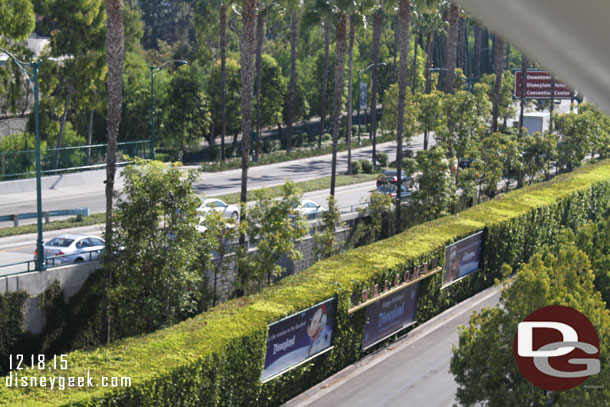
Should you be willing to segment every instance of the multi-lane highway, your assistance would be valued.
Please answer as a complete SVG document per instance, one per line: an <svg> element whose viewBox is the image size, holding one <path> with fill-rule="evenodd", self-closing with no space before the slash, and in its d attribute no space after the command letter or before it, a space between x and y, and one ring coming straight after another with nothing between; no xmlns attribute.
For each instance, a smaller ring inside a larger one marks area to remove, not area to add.
<svg viewBox="0 0 610 407"><path fill-rule="evenodd" d="M263 166L252 167L249 171L249 188L267 187L284 183L286 179L302 181L330 175L331 169L331 155L322 156ZM88 207L92 213L105 212L104 183L91 183L82 185L43 191L43 208L47 210L68 209L82 207ZM212 196L240 191L241 170L230 170L216 173L203 173L195 186L202 196ZM35 247L35 235L0 239L0 265L32 260ZM6 194L0 197L0 214L35 212L35 192L23 192L12 194ZM349 207L365 202L375 187L375 181L336 188L336 197L340 206ZM305 193L304 198L314 200L326 207L329 189ZM369 147L354 150L353 160L370 159L373 149ZM378 145L378 151L384 151L392 157L395 155L396 143L391 142ZM343 152L338 155L338 167L340 172L345 172L347 163L347 153ZM78 228L79 233L101 234L101 226ZM422 149L423 139L421 136L405 147L416 150ZM66 231L44 232L44 241ZM0 269L1 274L17 271L17 267ZM118 189L122 188L122 182L118 181Z"/></svg>

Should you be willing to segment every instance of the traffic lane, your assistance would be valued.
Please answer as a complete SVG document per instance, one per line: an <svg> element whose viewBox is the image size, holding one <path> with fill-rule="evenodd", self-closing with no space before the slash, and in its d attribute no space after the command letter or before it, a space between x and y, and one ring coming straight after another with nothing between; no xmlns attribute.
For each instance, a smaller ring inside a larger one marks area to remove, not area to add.
<svg viewBox="0 0 610 407"><path fill-rule="evenodd" d="M35 234L28 234L28 239L23 241L23 236L6 237L0 239L0 266L7 264L29 261L34 259L34 255L36 248L36 238ZM71 234L92 235L102 237L104 225L94 225L90 226L61 230L46 232L43 235L43 241L45 242L59 235L73 233ZM0 276L16 272L22 272L27 269L27 264L22 264L18 266L4 267L0 267ZM31 263L29 267L34 267Z"/></svg>
<svg viewBox="0 0 610 407"><path fill-rule="evenodd" d="M287 178L299 181L317 178L330 175L331 167L331 155L315 157L263 166L249 168L248 186L250 190L262 186L271 186L283 184ZM72 209L82 207L88 207L92 213L105 212L105 185L101 183L89 184L42 191L42 200L43 210ZM194 187L201 193L211 196L240 191L241 185L241 169L212 173L202 173ZM36 197L35 192L31 191L0 196L0 215L7 215L36 212ZM353 159L370 159L372 151L369 147L362 152L354 151ZM338 173L343 173L346 169L346 153L339 153ZM395 143L390 142L379 145L379 149L390 153L395 150ZM115 185L115 190L120 191L122 187L122 178L119 177ZM12 226L12 222L4 222L0 226ZM28 224L32 220L22 220L19 224Z"/></svg>
<svg viewBox="0 0 610 407"><path fill-rule="evenodd" d="M417 328L406 337L391 345L384 351L371 355L345 371L339 373L337 378L331 378L285 404L291 407L351 407L357 405L383 407L451 407L455 401L457 386L449 370L451 346L458 344L457 325L467 325L472 311L495 305L499 299L499 292L495 286L480 294L481 302L475 297L447 311L427 324L437 325L429 329L426 323ZM417 330L422 330L422 336L418 335Z"/></svg>
<svg viewBox="0 0 610 407"><path fill-rule="evenodd" d="M4 264L9 264L33 259L35 248L35 235L31 235L30 239L26 242L21 242L13 243L10 237L0 239L0 266ZM360 184L356 184L337 188L336 192L336 196L339 207L349 206L368 201L370 191L374 189L375 185L374 181ZM46 241L61 234L73 233L82 234L90 234L101 235L103 226L101 225L94 225L94 226L65 229L58 231L43 232L43 240ZM303 199L310 199L315 201L322 206L327 208L328 189L305 194ZM66 199L65 205L69 205L71 201ZM0 274L4 273L5 269L0 269ZM13 238L21 240L18 236ZM101 211L105 211L105 206ZM35 222L35 219L30 221Z"/></svg>
<svg viewBox="0 0 610 407"><path fill-rule="evenodd" d="M282 184L288 179L297 182L319 178L330 175L332 167L332 155L327 155L300 160L261 166L255 166L248 169L248 188L251 189L265 186L269 187ZM201 193L209 195L218 195L240 191L241 185L241 170L230 170L216 173L205 173L201 175L199 180L195 187ZM352 154L352 161L363 159L371 160L372 152L372 147L360 149ZM337 155L337 173L342 174L347 171L347 152L342 152ZM391 142L378 145L378 152L385 152L390 155L396 151L396 143Z"/></svg>

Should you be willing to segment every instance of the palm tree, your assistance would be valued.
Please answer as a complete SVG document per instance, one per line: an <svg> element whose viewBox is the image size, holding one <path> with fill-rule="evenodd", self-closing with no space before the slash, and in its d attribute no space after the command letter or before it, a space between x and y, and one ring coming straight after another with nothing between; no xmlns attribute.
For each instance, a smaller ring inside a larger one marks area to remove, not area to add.
<svg viewBox="0 0 610 407"><path fill-rule="evenodd" d="M290 0L287 7L288 11L291 15L291 35L290 39L291 53L291 58L290 79L288 92L287 115L287 129L286 150L289 154L291 150L292 128L294 112L294 99L296 84L297 69L296 64L297 60L296 55L296 49L298 37L299 14L299 10L302 5L302 0Z"/></svg>
<svg viewBox="0 0 610 407"><path fill-rule="evenodd" d="M451 2L449 13L449 30L447 40L447 66L445 88L445 93L453 93L454 89L454 78L455 74L457 50L456 45L457 45L459 10L458 6L455 3Z"/></svg>
<svg viewBox="0 0 610 407"><path fill-rule="evenodd" d="M347 112L346 137L348 154L347 159L347 174L352 175L351 160L352 160L351 153L352 143L351 145L352 127L352 85L353 79L352 75L353 63L353 49L355 37L355 32L357 21L357 15L353 13L350 17L349 44L348 47L348 81Z"/></svg>
<svg viewBox="0 0 610 407"><path fill-rule="evenodd" d="M401 195L402 147L404 127L404 111L408 77L408 58L410 35L410 4L409 0L399 0L399 40L400 62L398 88L399 92L397 122L397 140L396 163L397 167L396 204L396 230L400 232L401 218Z"/></svg>
<svg viewBox="0 0 610 407"><path fill-rule="evenodd" d="M220 20L219 24L220 44L221 70L221 159L224 163L226 157L225 148L226 124L226 54L227 38L226 33L227 21L226 23L227 13L226 1L222 0L220 8Z"/></svg>
<svg viewBox="0 0 610 407"><path fill-rule="evenodd" d="M504 43L503 39L496 34L495 36L494 63L495 78L494 95L493 107L492 116L492 132L498 131L498 125L499 105L501 86L503 70L503 61Z"/></svg>
<svg viewBox="0 0 610 407"><path fill-rule="evenodd" d="M256 135L255 158L258 158L260 151L261 128L260 123L260 103L262 80L262 74L261 70L262 62L262 53L264 41L265 9L263 4L258 11L256 25L256 50L255 63L256 71L255 75L256 79L255 89L256 97Z"/></svg>
<svg viewBox="0 0 610 407"><path fill-rule="evenodd" d="M521 81L519 85L520 87L520 106L519 125L518 138L521 139L522 135L522 131L524 118L525 96L526 77L527 73L528 63L528 59L522 51L521 54Z"/></svg>
<svg viewBox="0 0 610 407"><path fill-rule="evenodd" d="M434 42L435 33L445 33L445 22L442 18L441 13L438 8L438 3L428 0L424 0L418 3L417 7L419 11L417 14L417 23L421 33L426 39L426 56L425 75L426 79L425 92L427 94L431 93L432 86L431 75L431 71L434 54Z"/></svg>
<svg viewBox="0 0 610 407"><path fill-rule="evenodd" d="M370 133L372 140L372 163L375 168L376 164L376 125L377 119L376 108L379 77L378 72L380 41L384 15L383 10L383 1L380 1L373 15L373 26L372 49L372 66L371 73L372 77L371 100L371 126Z"/></svg>
<svg viewBox="0 0 610 407"><path fill-rule="evenodd" d="M250 152L250 140L252 124L253 87L254 77L253 66L256 42L257 0L243 0L242 13L242 33L240 39L240 60L241 94L242 132L241 183L240 206L241 220L246 220L247 185L248 177L248 163ZM243 295L243 284L246 280L246 276L243 275L243 270L238 269L238 285L241 287L237 293ZM245 251L245 235L242 231L239 240L241 248Z"/></svg>
<svg viewBox="0 0 610 407"><path fill-rule="evenodd" d="M108 69L107 85L108 89L108 103L107 130L106 134L108 143L107 150L106 185L105 189L106 199L106 212L105 239L107 247L112 248L112 219L114 184L116 169L117 141L121 116L123 83L122 72L125 53L124 48L123 21L123 0L106 0L107 21L106 40L106 50ZM104 310L105 315L103 319L102 334L102 343L110 343L110 322L106 306ZM112 276L109 267L105 267L106 288L109 290Z"/></svg>
<svg viewBox="0 0 610 407"><path fill-rule="evenodd" d="M318 139L318 148L321 148L322 136L325 128L326 112L327 89L328 75L329 56L330 38L330 28L328 22L323 22L324 38L324 52L323 75L320 116L320 125Z"/></svg>
<svg viewBox="0 0 610 407"><path fill-rule="evenodd" d="M482 34L482 30L479 24L475 22L475 29L474 52L474 77L476 81L479 81L481 77L481 54Z"/></svg>
<svg viewBox="0 0 610 407"><path fill-rule="evenodd" d="M335 51L334 76L333 120L332 141L333 144L330 196L334 198L336 177L336 168L338 139L340 123L340 117L342 110L342 99L344 86L345 66L345 61L347 46L347 27L348 17L347 13L349 2L342 7L339 7L339 11L337 17Z"/></svg>

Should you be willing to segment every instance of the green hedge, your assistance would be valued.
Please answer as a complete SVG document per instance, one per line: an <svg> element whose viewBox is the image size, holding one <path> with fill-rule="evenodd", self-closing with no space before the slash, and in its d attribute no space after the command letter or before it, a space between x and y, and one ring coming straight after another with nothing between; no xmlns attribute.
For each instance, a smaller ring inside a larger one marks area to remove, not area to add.
<svg viewBox="0 0 610 407"><path fill-rule="evenodd" d="M89 352L72 352L69 356L69 371L46 371L45 375L86 375L88 369L93 377L110 376L130 376L133 387L121 389L95 387L62 391L43 389L1 389L0 405L24 406L274 406L292 397L359 358L365 318L365 310L347 316L351 295L374 283L380 283L414 266L435 259L444 264L444 246L480 230L486 230L482 260L483 269L440 291L441 275L437 274L420 284L417 320L423 322L459 301L492 284L504 262L514 265L526 260L538 246L551 243L556 231L562 226L575 227L602 216L610 201L610 162L606 161L557 177L552 181L513 192L460 213L417 226L391 238L320 261L301 274L289 277L255 295L230 301L194 318L153 334L124 340ZM338 296L338 312L332 350L262 386L260 377L265 355L267 324L334 296Z"/></svg>

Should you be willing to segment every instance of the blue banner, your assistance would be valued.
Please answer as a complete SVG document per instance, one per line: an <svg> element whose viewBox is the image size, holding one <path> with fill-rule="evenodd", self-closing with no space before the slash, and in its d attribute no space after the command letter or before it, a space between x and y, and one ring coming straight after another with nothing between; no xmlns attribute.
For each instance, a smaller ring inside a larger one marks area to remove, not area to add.
<svg viewBox="0 0 610 407"><path fill-rule="evenodd" d="M363 350L375 344L400 330L405 328L415 322L416 310L417 294L419 283L408 286L400 290L395 293L381 299L367 307L366 312L367 319L362 346Z"/></svg>
<svg viewBox="0 0 610 407"><path fill-rule="evenodd" d="M444 287L469 274L474 272L479 269L479 264L483 241L483 232L481 231L446 247L446 260L443 275L443 287Z"/></svg>
<svg viewBox="0 0 610 407"><path fill-rule="evenodd" d="M269 325L266 357L261 379L264 381L303 362L304 361L322 353L331 347L332 336L335 320L337 305L336 297Z"/></svg>

